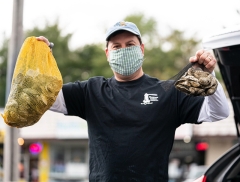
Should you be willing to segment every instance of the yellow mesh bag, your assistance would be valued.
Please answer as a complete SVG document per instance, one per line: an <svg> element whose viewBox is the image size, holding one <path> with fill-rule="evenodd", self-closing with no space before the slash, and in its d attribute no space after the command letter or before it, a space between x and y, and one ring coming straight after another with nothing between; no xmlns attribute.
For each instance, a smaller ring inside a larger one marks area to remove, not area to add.
<svg viewBox="0 0 240 182"><path fill-rule="evenodd" d="M28 37L24 42L18 56L13 75L10 92L3 114L1 114L4 119L5 123L11 126L20 128L32 125L39 121L42 116L52 105L54 103L63 83L61 74L57 66L56 61L51 53L49 48L46 43L37 40L36 37Z"/></svg>

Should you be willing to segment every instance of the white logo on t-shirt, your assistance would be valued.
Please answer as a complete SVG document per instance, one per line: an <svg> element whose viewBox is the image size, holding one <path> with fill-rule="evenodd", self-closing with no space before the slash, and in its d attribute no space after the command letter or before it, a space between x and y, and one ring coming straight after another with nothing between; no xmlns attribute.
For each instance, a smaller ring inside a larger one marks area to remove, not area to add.
<svg viewBox="0 0 240 182"><path fill-rule="evenodd" d="M147 105L148 104L152 104L154 100L155 101L158 101L158 97L157 94L149 94L145 93L144 96L143 104L142 102L141 104Z"/></svg>

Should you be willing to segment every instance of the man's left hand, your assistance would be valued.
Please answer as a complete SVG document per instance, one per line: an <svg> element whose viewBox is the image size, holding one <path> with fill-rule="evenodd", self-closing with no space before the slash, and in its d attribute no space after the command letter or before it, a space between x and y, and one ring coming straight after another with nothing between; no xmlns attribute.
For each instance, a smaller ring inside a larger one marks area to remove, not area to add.
<svg viewBox="0 0 240 182"><path fill-rule="evenodd" d="M208 71L208 72L212 73L216 65L216 61L217 62L213 55L208 51L204 50L198 50L195 55L196 56L190 57L189 62L198 62L200 64L204 65L205 69L204 71Z"/></svg>

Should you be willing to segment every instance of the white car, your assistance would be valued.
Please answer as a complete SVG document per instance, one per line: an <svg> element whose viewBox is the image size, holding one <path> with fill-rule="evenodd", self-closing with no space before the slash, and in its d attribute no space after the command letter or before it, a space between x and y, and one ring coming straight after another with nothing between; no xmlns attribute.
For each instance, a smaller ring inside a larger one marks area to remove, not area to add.
<svg viewBox="0 0 240 182"><path fill-rule="evenodd" d="M225 30L208 38L203 40L203 47L207 49L212 49L217 61L219 68L233 107L237 133L239 143L234 146L227 152L209 167L202 178L197 181L204 182L240 182L240 136L239 132L240 116L240 25L236 26Z"/></svg>

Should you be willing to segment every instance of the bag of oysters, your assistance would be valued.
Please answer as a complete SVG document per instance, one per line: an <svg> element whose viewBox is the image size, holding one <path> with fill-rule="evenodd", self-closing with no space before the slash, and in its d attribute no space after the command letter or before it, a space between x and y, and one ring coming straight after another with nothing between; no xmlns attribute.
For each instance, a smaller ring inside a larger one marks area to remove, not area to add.
<svg viewBox="0 0 240 182"><path fill-rule="evenodd" d="M217 79L210 73L201 68L203 66L193 65L192 67L188 69L185 73L180 79L176 81L175 86L177 89L189 95L198 96L208 96L214 94L217 88L218 84Z"/></svg>
<svg viewBox="0 0 240 182"><path fill-rule="evenodd" d="M7 102L5 106L3 115L1 114L4 119L4 122L10 126L19 128L23 127L30 126L38 122L42 116L52 105L54 103L63 83L61 74L59 70L55 59L46 43L37 40L36 37L28 37L24 42L19 53L16 63L12 79L11 87Z"/></svg>
<svg viewBox="0 0 240 182"><path fill-rule="evenodd" d="M169 80L162 82L162 86L164 89L166 91L174 85L176 89L188 95L197 96L208 96L214 94L217 88L218 84L218 82L216 78L210 73L206 71L204 71L204 66L197 63L190 63L184 67L181 71L174 76L169 79Z"/></svg>

